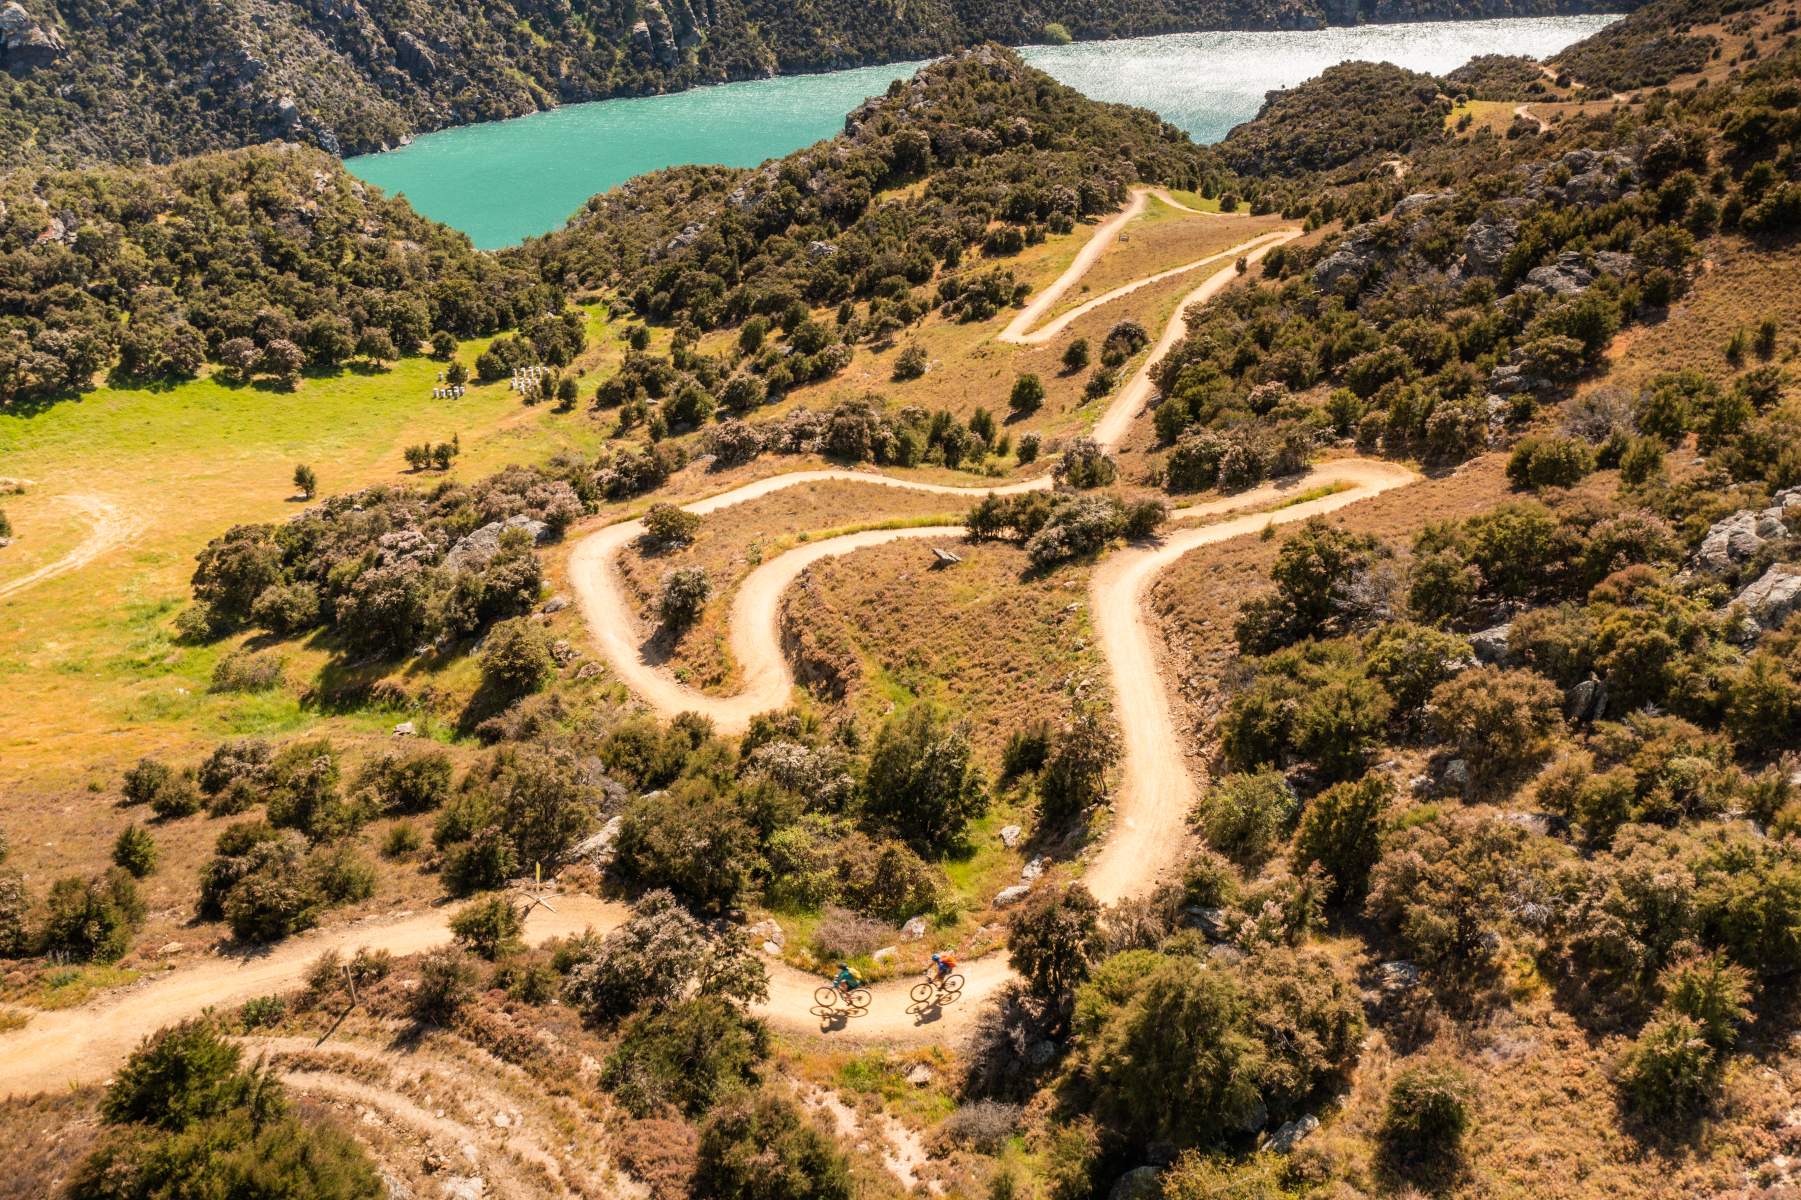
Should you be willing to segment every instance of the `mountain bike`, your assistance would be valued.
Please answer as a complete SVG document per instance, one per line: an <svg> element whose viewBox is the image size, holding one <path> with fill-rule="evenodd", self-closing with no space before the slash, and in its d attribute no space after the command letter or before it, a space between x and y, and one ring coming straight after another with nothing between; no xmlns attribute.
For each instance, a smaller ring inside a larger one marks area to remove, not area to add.
<svg viewBox="0 0 1801 1200"><path fill-rule="evenodd" d="M864 987L841 989L835 986L827 985L816 989L814 999L817 1007L835 1011L841 1006L854 1015L859 1015L868 1010L872 1001L871 991Z"/></svg>
<svg viewBox="0 0 1801 1200"><path fill-rule="evenodd" d="M927 980L912 986L909 995L914 1004L928 1004L938 1005L955 1000L959 996L965 981L962 975L954 973L937 982Z"/></svg>

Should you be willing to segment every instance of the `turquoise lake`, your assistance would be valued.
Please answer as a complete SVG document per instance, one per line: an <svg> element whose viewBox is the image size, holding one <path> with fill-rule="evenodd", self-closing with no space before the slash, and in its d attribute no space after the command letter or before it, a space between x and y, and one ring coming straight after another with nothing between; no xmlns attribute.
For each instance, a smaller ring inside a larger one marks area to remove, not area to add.
<svg viewBox="0 0 1801 1200"><path fill-rule="evenodd" d="M401 149L347 160L351 173L392 193L404 193L417 210L467 233L479 248L500 248L558 227L592 195L640 174L668 166L697 163L751 166L837 133L845 113L923 64L910 62L817 75L799 75L703 88L667 95L570 105L530 116L425 134ZM1418 71L1443 73L1484 52L1546 56L1616 20L1608 15L1348 27L1305 32L1183 34L1020 50L1026 61L1094 98L1149 107L1202 142L1213 142L1256 113L1267 91L1301 82L1345 60L1387 61Z"/></svg>

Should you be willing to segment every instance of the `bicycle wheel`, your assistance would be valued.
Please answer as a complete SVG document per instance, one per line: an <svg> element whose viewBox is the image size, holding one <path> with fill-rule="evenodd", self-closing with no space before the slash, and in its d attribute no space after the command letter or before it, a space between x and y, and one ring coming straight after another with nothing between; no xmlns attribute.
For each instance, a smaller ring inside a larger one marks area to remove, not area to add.
<svg viewBox="0 0 1801 1200"><path fill-rule="evenodd" d="M816 989L814 997L817 1006L825 1008L835 1008L840 995L834 987L825 986Z"/></svg>
<svg viewBox="0 0 1801 1200"><path fill-rule="evenodd" d="M866 988L857 988L850 991L847 999L848 1007L857 1011L865 1010L870 1006L872 999L871 993Z"/></svg>
<svg viewBox="0 0 1801 1200"><path fill-rule="evenodd" d="M954 996L960 993L964 985L964 978L959 974L952 974L945 979L941 986L941 990L948 995Z"/></svg>
<svg viewBox="0 0 1801 1200"><path fill-rule="evenodd" d="M922 1004L931 1001L936 991L931 983L922 982L913 986L910 990L910 997L913 1002Z"/></svg>

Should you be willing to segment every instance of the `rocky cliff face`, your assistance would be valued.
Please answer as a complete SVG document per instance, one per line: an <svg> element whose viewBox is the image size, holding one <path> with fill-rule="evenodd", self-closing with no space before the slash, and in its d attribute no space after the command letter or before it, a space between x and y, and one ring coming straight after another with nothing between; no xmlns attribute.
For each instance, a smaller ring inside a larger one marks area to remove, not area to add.
<svg viewBox="0 0 1801 1200"><path fill-rule="evenodd" d="M0 7L0 61L9 72L22 73L50 66L63 55L66 48L60 35L51 24L36 19L14 0Z"/></svg>

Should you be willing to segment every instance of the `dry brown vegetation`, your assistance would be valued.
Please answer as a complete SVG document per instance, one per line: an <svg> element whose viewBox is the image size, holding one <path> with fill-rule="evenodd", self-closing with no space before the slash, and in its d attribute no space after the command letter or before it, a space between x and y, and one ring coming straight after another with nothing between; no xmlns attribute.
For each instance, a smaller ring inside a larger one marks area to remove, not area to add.
<svg viewBox="0 0 1801 1200"><path fill-rule="evenodd" d="M918 698L941 702L973 718L978 745L993 754L1015 730L1038 720L1056 720L1066 712L1072 699L1105 687L1086 614L1087 569L1073 565L1042 575L1028 574L1024 551L1003 544L953 545L964 562L937 570L926 544L900 542L816 565L789 594L782 618L786 637L800 648L801 660L829 690L841 690L849 706L870 721L878 721L894 706Z"/></svg>

